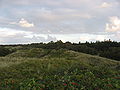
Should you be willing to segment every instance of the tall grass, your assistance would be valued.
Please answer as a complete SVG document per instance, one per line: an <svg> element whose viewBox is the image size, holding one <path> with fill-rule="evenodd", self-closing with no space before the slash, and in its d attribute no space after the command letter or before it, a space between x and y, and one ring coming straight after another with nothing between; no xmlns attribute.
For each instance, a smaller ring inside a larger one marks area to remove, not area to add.
<svg viewBox="0 0 120 90"><path fill-rule="evenodd" d="M24 50L19 51L7 56L8 57L1 57L0 60L0 90L115 90L120 89L120 71L118 67L120 66L120 62L108 59L90 55L61 49L62 50L55 50L49 51L37 49L31 49L33 50L28 50L24 51ZM37 57L41 55L41 51L44 55L40 57ZM31 54L34 53L33 55L27 57L28 54ZM21 55L22 52L25 55ZM26 55L26 57L23 56ZM38 56L35 55L37 54Z"/></svg>

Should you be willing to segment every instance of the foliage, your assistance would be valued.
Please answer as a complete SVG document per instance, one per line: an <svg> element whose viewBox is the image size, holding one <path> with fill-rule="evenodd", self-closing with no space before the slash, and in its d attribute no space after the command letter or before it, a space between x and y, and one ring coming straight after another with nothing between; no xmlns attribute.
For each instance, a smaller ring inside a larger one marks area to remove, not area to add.
<svg viewBox="0 0 120 90"><path fill-rule="evenodd" d="M110 41L112 40L104 41L100 42L100 41L93 42L77 43L66 42L64 43L60 40L56 42L54 42L52 41L48 43L36 43L28 44L22 45L24 44L19 45L21 44L15 45L1 45L0 50L0 56L5 56L12 53L13 52L19 50L26 50L36 48L38 48L50 50L57 49L55 50L62 49L72 50L74 51L86 53L86 54L97 55L111 59L118 60L119 62L120 58L120 42ZM11 51L12 49L12 52L7 51L9 50ZM29 54L28 55L29 57Z"/></svg>
<svg viewBox="0 0 120 90"><path fill-rule="evenodd" d="M0 56L5 56L13 52L14 52L14 51L4 47L0 47Z"/></svg>
<svg viewBox="0 0 120 90"><path fill-rule="evenodd" d="M32 49L19 50L14 53L7 55L9 57L30 57L30 58L34 57L38 58L43 57L49 53L50 51L51 50L47 50L39 48L30 48Z"/></svg>
<svg viewBox="0 0 120 90"><path fill-rule="evenodd" d="M78 43L65 42L64 44L60 39L60 41L54 42L52 41L48 43L35 43L31 44L21 45L22 46L25 48L30 48L28 49L32 48L36 48L49 49L53 50L54 49L63 49L72 50L74 51L86 53L86 54L97 55L108 58L116 60L118 60L119 62L120 58L120 52L119 54L120 50L120 42L110 41L112 40L106 41L99 42L101 41L92 42Z"/></svg>
<svg viewBox="0 0 120 90"><path fill-rule="evenodd" d="M0 46L0 58L0 90L119 90L120 88L120 61L119 63L120 57L120 43L116 42L113 42L109 40L110 41L98 42L98 41L94 43L93 42L89 43L90 42L80 43L74 43L68 42L64 43L61 41L45 43L36 43L25 45L6 45ZM103 57L107 57L105 58L101 58ZM106 59L108 58L112 58L110 59ZM116 59L114 60L110 60L112 59ZM114 61L117 60L119 61Z"/></svg>
<svg viewBox="0 0 120 90"><path fill-rule="evenodd" d="M9 56L0 58L0 85L0 90L116 90L120 89L120 71L118 67L120 66L120 62L108 59L81 53L76 52L64 49L52 49L51 51L44 49L33 48L33 49L20 50L20 54L22 52L25 54L18 57L18 54L14 53L13 53ZM44 55L46 56L39 57L34 55L34 53L37 55L48 52L48 51L50 52ZM31 52L31 55L27 57L28 53L30 54ZM6 65L3 64L7 63L6 64Z"/></svg>

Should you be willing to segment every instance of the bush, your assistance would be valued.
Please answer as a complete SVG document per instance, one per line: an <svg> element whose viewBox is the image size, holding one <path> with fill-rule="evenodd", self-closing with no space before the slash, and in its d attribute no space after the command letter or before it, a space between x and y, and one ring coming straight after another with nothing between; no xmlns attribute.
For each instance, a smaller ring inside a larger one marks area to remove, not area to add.
<svg viewBox="0 0 120 90"><path fill-rule="evenodd" d="M12 53L12 51L6 48L2 47L0 47L0 56L5 56L11 53Z"/></svg>

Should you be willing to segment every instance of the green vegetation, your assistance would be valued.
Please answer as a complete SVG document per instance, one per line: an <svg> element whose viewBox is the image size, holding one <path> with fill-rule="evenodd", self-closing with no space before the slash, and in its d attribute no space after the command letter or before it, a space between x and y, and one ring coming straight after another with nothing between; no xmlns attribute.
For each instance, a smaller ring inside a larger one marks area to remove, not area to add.
<svg viewBox="0 0 120 90"><path fill-rule="evenodd" d="M120 61L120 42L110 41L112 40L104 41L89 42L81 43L82 42L76 43L67 42L63 43L60 39L59 41L55 42L52 41L48 43L35 43L22 45L18 44L19 45L0 45L0 56L5 56L18 50L24 50L34 48L41 48L47 50L51 50L56 49L54 50L63 49L71 50L73 51L80 52L88 54L95 55L111 59L115 60ZM28 57L29 57L30 51L28 52L26 52ZM42 57L38 55L37 57ZM37 51L39 52L38 49ZM49 54L49 51L48 52ZM47 55L47 52L46 53Z"/></svg>
<svg viewBox="0 0 120 90"><path fill-rule="evenodd" d="M10 49L3 47L0 46L0 56L5 56L9 54L15 52L11 49Z"/></svg>
<svg viewBox="0 0 120 90"><path fill-rule="evenodd" d="M60 47L56 49L42 49L38 47L36 48L25 47L23 46L19 47L7 46L8 49L13 51L15 51L10 54L6 54L6 56L4 57L0 57L0 90L119 90L120 88L120 62L118 61L113 60L97 56L93 56L88 54L81 53L65 49L59 49Z"/></svg>

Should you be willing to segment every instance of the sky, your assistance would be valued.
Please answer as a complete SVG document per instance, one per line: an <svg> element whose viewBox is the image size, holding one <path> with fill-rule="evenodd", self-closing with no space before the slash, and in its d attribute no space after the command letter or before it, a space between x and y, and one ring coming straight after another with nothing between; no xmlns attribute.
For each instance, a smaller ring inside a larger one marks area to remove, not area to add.
<svg viewBox="0 0 120 90"><path fill-rule="evenodd" d="M101 41L110 39L116 41L120 41L120 10L119 12L120 6L120 0L0 0L0 44L15 44L22 43L20 44L27 43L34 43L45 42L61 40L64 42L68 41L72 42L76 42L95 41Z"/></svg>

